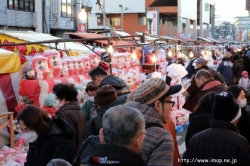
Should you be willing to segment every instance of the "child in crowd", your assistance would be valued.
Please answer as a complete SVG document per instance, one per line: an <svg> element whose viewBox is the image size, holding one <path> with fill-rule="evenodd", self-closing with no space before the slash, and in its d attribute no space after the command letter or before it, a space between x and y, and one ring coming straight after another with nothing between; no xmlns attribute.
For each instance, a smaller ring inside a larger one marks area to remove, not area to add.
<svg viewBox="0 0 250 166"><path fill-rule="evenodd" d="M96 115L96 111L97 109L95 104L94 103L94 97L96 93L97 87L92 83L94 82L89 82L86 87L85 91L88 95L88 99L82 106L82 110L84 114L86 121L87 123L91 118L92 116Z"/></svg>
<svg viewBox="0 0 250 166"><path fill-rule="evenodd" d="M250 81L248 76L248 72L247 71L243 71L242 74L242 78L240 80L238 85L243 88L244 88L247 93L250 87Z"/></svg>

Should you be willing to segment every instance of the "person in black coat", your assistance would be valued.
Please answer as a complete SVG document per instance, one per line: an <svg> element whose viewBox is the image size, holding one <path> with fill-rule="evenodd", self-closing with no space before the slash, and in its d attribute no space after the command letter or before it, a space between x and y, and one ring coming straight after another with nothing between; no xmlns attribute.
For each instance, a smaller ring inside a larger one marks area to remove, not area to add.
<svg viewBox="0 0 250 166"><path fill-rule="evenodd" d="M209 128L210 120L212 120L213 116L212 115L212 107L214 100L215 93L209 93L205 95L199 100L197 107L195 111L189 115L189 123L185 139L186 147L187 147L189 142L193 135Z"/></svg>
<svg viewBox="0 0 250 166"><path fill-rule="evenodd" d="M25 140L29 143L29 149L26 160L24 166L46 166L50 160L55 159L63 159L71 163L72 161L72 148L69 140L73 138L74 134L73 130L69 124L65 121L61 119L52 119L48 118L47 113L43 111L39 108L35 106L27 106L17 117L18 122L23 136Z"/></svg>
<svg viewBox="0 0 250 166"><path fill-rule="evenodd" d="M201 166L200 160L206 161L208 162L201 165L207 165L211 166L220 164L228 166L231 165L245 166L250 165L250 147L247 140L242 136L240 135L238 130L236 126L241 115L240 105L235 101L233 96L231 92L226 91L215 95L212 109L213 115L213 120L211 120L209 128L205 130L194 135L189 142L187 149L183 155L182 162L182 166L186 165L195 166ZM191 161L194 159L196 160L192 162L185 162L187 161Z"/></svg>
<svg viewBox="0 0 250 166"><path fill-rule="evenodd" d="M250 116L249 112L247 112L245 108L246 108L246 103L247 103L245 90L242 87L235 85L228 87L228 91L232 93L234 97L240 104L242 112L242 115L238 122L237 126L241 135L245 137L248 141L250 145L250 131L249 133L250 125Z"/></svg>

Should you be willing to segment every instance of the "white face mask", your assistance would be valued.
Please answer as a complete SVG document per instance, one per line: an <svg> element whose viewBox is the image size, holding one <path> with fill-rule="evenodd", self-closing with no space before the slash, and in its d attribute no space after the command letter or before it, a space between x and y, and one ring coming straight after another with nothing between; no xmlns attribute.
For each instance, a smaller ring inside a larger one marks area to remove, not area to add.
<svg viewBox="0 0 250 166"><path fill-rule="evenodd" d="M247 100L245 99L239 100L240 102L240 107L242 108L246 106L247 102Z"/></svg>
<svg viewBox="0 0 250 166"><path fill-rule="evenodd" d="M93 102L94 102L94 96L89 96L88 99Z"/></svg>
<svg viewBox="0 0 250 166"><path fill-rule="evenodd" d="M36 141L38 137L37 133L33 131L31 132L30 132L22 134L22 138L23 136L24 138L28 143L32 143Z"/></svg>
<svg viewBox="0 0 250 166"><path fill-rule="evenodd" d="M56 100L56 104L57 108L59 108L63 105L62 103L61 105L59 100Z"/></svg>

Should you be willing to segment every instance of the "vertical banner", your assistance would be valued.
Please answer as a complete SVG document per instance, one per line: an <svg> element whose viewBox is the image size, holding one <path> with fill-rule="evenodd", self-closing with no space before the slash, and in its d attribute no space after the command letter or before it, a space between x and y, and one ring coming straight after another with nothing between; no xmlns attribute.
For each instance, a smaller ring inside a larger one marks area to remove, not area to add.
<svg viewBox="0 0 250 166"><path fill-rule="evenodd" d="M159 27L158 22L158 18L159 20L158 16L158 12L156 11L148 11L148 14L153 17L151 18L153 19L151 25L151 35L159 36L158 35L158 25ZM148 21L148 31L150 29L149 26L150 26Z"/></svg>
<svg viewBox="0 0 250 166"><path fill-rule="evenodd" d="M56 0L51 0L51 28L58 28L60 27L60 23L59 22L61 13L60 10L60 1Z"/></svg>

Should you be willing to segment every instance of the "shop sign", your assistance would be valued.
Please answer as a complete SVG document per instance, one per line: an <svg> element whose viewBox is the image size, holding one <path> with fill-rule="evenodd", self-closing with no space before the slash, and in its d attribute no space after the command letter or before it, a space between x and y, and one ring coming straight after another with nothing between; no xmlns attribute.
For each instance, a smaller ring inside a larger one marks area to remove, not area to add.
<svg viewBox="0 0 250 166"><path fill-rule="evenodd" d="M61 18L60 23L60 28L67 29L74 29L74 22L69 18Z"/></svg>
<svg viewBox="0 0 250 166"><path fill-rule="evenodd" d="M60 1L56 0L51 0L51 27L54 28L58 28L59 26L59 22L60 14L59 9Z"/></svg>
<svg viewBox="0 0 250 166"><path fill-rule="evenodd" d="M149 15L152 15L153 17L152 23L151 26L151 35L159 36L158 35L158 25L159 27L158 22L158 12L156 11L148 11ZM150 29L149 26L149 22L148 25L148 31Z"/></svg>
<svg viewBox="0 0 250 166"><path fill-rule="evenodd" d="M87 31L87 24L78 24L78 32L81 33L86 33Z"/></svg>

